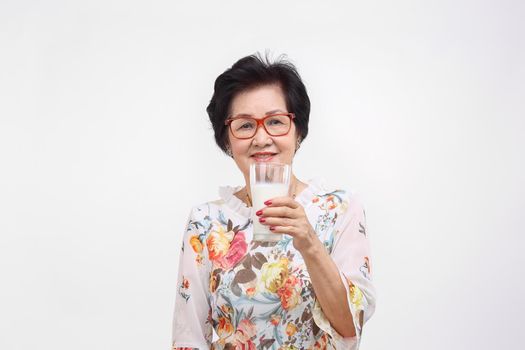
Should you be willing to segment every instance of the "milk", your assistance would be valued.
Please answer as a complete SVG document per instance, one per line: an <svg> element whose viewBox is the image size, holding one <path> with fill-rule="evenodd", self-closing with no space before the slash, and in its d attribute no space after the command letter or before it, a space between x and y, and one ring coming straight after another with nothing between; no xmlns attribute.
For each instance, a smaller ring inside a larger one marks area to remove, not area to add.
<svg viewBox="0 0 525 350"><path fill-rule="evenodd" d="M269 225L264 225L259 222L259 217L255 215L256 212L266 206L264 202L273 198L279 197L288 196L289 187L288 184L278 183L257 183L251 187L253 210L253 240L258 241L279 241L283 235L281 234L272 233L269 229Z"/></svg>

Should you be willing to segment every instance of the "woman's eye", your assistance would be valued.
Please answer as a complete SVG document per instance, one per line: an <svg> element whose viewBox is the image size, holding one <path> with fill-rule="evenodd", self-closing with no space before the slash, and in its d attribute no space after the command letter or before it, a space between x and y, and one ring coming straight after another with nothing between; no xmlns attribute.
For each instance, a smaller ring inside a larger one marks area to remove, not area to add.
<svg viewBox="0 0 525 350"><path fill-rule="evenodd" d="M246 124L242 124L238 129L250 129L254 126L250 123L244 123Z"/></svg>
<svg viewBox="0 0 525 350"><path fill-rule="evenodd" d="M277 119L272 119L269 121L269 125L276 125L283 124L282 121L281 121Z"/></svg>

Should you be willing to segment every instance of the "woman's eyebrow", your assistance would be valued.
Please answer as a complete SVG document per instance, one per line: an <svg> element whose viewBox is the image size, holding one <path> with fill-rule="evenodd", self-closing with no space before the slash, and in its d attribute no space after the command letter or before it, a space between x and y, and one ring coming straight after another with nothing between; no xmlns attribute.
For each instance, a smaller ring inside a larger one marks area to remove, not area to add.
<svg viewBox="0 0 525 350"><path fill-rule="evenodd" d="M280 109L275 109L277 110L273 110L265 113L267 115L278 113L284 113L286 112Z"/></svg>
<svg viewBox="0 0 525 350"><path fill-rule="evenodd" d="M286 112L280 109L274 109L276 110L272 110L265 113L265 115L269 115L277 113L286 113ZM234 116L235 117L254 117L254 115L245 113L239 113Z"/></svg>

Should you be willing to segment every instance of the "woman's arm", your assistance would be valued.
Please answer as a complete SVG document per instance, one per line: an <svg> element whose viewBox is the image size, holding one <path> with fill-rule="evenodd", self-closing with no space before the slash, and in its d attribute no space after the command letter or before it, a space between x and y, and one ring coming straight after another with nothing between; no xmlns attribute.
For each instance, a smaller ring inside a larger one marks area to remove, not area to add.
<svg viewBox="0 0 525 350"><path fill-rule="evenodd" d="M183 237L182 248L180 253L177 290L173 322L172 349L208 349L211 343L212 326L209 319L211 310L208 301L208 294L209 272L206 253L204 249L203 236L198 228L199 224L198 218L195 218L192 211L189 217Z"/></svg>
<svg viewBox="0 0 525 350"><path fill-rule="evenodd" d="M313 287L316 296L325 315L334 329L343 337L354 337L356 334L352 315L349 307L346 289L340 276L339 270L323 245L315 235L309 245L308 249L304 249L300 252L305 262Z"/></svg>
<svg viewBox="0 0 525 350"><path fill-rule="evenodd" d="M303 207L299 203L288 197L273 198L262 211L257 213L263 218L263 224L269 225L272 232L288 234L293 237L293 245L302 255L309 273L315 294L325 316L334 330L345 338L359 336L363 322L370 317L374 310L375 304L373 287L364 268L365 264L369 264L369 246L364 227L364 213L360 204L354 200L349 200L348 210L341 219L342 223L336 232L335 242L330 255L309 222Z"/></svg>

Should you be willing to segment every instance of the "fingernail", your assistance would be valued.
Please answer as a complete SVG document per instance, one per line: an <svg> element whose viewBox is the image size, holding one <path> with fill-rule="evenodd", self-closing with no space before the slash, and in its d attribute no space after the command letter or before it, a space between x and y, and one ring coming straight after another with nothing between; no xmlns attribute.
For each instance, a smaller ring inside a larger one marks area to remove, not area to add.
<svg viewBox="0 0 525 350"><path fill-rule="evenodd" d="M272 226L268 228L272 231L276 230L275 229L275 228L276 227Z"/></svg>
<svg viewBox="0 0 525 350"><path fill-rule="evenodd" d="M267 206L268 206L272 204L272 201L270 200L268 200L263 203Z"/></svg>
<svg viewBox="0 0 525 350"><path fill-rule="evenodd" d="M262 210L258 210L256 213L257 216L261 216L262 214Z"/></svg>
<svg viewBox="0 0 525 350"><path fill-rule="evenodd" d="M263 223L266 221L265 218L259 218L259 220L262 224Z"/></svg>

